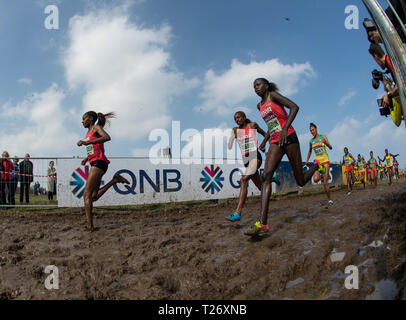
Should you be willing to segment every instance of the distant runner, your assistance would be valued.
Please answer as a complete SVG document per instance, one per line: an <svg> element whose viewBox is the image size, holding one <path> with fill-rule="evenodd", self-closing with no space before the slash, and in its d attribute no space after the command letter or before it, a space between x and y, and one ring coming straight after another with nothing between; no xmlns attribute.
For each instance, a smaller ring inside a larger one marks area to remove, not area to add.
<svg viewBox="0 0 406 320"><path fill-rule="evenodd" d="M308 166L309 160L312 152L314 149L316 159L325 167L326 171L323 175L318 171L315 172L313 178L314 182L316 183L321 180L321 176L323 176L324 187L328 200L328 201L331 206L334 202L331 199L331 194L330 189L328 185L329 172L330 166L329 158L326 149L326 145L332 151L332 147L327 138L327 136L318 134L317 126L313 122L310 125L310 131L313 137L310 141L309 146L309 150L306 161L306 166Z"/></svg>
<svg viewBox="0 0 406 320"><path fill-rule="evenodd" d="M352 190L352 186L355 182L353 164L355 160L351 153L350 154L347 147L345 147L344 150L344 154L342 163L345 167L346 173L345 171L347 183L347 188L348 190L347 195L350 195Z"/></svg>

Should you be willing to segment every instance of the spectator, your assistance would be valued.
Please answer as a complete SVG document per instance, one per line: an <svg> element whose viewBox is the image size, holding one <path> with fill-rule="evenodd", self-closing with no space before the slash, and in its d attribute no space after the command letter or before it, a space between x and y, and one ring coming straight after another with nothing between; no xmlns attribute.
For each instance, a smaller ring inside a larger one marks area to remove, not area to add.
<svg viewBox="0 0 406 320"><path fill-rule="evenodd" d="M20 183L20 202L22 205L24 198L24 194L25 192L26 204L29 204L29 195L30 185L33 181L33 163L29 160L30 156L29 154L26 154L24 160L20 162L20 172L21 176Z"/></svg>
<svg viewBox="0 0 406 320"><path fill-rule="evenodd" d="M18 184L19 178L20 180L20 174L19 176L20 170L19 164L18 162L19 160L17 156L15 156L13 160L14 169L12 172L12 182L13 194L12 203L15 204L15 195L17 190Z"/></svg>
<svg viewBox="0 0 406 320"><path fill-rule="evenodd" d="M13 202L14 197L12 185L12 180L11 173L14 168L13 163L8 159L9 157L9 153L5 150L2 154L2 159L1 161L4 169L1 174L2 180L1 193L1 197L3 205L6 205L6 188L7 190L8 205L16 205Z"/></svg>
<svg viewBox="0 0 406 320"><path fill-rule="evenodd" d="M364 21L364 27L366 28L368 39L371 43L383 43L382 39L378 31L376 26L372 20L366 18ZM406 43L406 38L403 32L402 27L395 15L389 6L385 11L385 12L389 19L392 23L396 30L403 43ZM406 23L406 19L405 12L402 7L400 0L390 0L391 3L399 17L404 24Z"/></svg>
<svg viewBox="0 0 406 320"><path fill-rule="evenodd" d="M371 43L369 50L369 52L372 56L378 65L383 69L388 69L392 75L392 79L394 80L393 71L393 69L390 61L389 58L384 52L380 45L373 43ZM399 96L398 86L396 85L392 90L388 92L382 97L383 99L383 106L386 107L390 106L392 97L396 97Z"/></svg>
<svg viewBox="0 0 406 320"><path fill-rule="evenodd" d="M4 168L1 160L0 163L0 191L2 190L2 186L3 182L2 181L1 174L4 170ZM3 205L3 202L0 195L0 205Z"/></svg>
<svg viewBox="0 0 406 320"><path fill-rule="evenodd" d="M54 161L50 161L49 166L47 169L47 186L48 196L48 200L53 200L53 196L55 191L56 171L55 167L54 166Z"/></svg>

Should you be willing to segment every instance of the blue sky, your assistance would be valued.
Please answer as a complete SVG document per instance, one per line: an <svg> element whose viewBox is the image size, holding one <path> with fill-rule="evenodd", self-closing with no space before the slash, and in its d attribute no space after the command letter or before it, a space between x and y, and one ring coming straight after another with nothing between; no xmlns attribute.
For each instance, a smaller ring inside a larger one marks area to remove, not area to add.
<svg viewBox="0 0 406 320"><path fill-rule="evenodd" d="M265 125L256 109L258 98L251 87L255 77L264 77L277 83L282 93L297 103L301 109L293 124L300 138L303 157L307 156L310 122L317 123L320 133L326 134L334 147L330 154L332 161L339 161L346 145L354 155L361 153L366 157L370 149L382 157L386 146L393 153L400 153L399 161L403 168L406 163L406 155L402 154L406 134L404 123L397 129L390 119L379 116L376 99L383 91L371 87L371 71L378 67L368 53L369 44L361 22L368 15L361 1L288 0L284 1L145 0L141 1L63 0L18 0L0 2L0 37L2 44L0 54L0 109L0 146L12 155L22 156L28 151L32 157L85 155L85 150L77 147L76 142L86 134L81 124L81 116L85 110L115 111L117 116L106 129L112 136L112 141L106 144L107 156L144 156L156 142L148 140L150 132L158 128L166 129L171 135L171 120L180 120L181 132L190 127L200 132L206 128L230 128L234 126L233 113L241 109L265 130ZM344 12L346 5L356 5L359 10L359 30L347 30L343 24L347 16ZM56 5L59 10L59 30L47 30L43 24L48 15L43 12L47 5Z"/></svg>

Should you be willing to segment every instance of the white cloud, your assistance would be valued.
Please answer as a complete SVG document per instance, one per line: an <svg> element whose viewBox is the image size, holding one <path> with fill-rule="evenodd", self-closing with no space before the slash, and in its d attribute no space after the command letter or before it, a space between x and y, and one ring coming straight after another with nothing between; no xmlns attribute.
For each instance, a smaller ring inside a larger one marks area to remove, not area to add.
<svg viewBox="0 0 406 320"><path fill-rule="evenodd" d="M13 119L6 131L3 126L0 130L0 145L11 154L15 154L21 156L28 152L33 157L66 155L68 150L72 150L72 146L79 140L79 136L67 130L66 124L70 117L68 113L63 108L61 104L65 96L63 92L56 84L52 84L48 89L40 93L34 93L29 97L14 106L9 102L2 106L2 116L6 119Z"/></svg>
<svg viewBox="0 0 406 320"><path fill-rule="evenodd" d="M32 83L32 79L28 78L21 78L17 80L18 83L27 85L31 85Z"/></svg>
<svg viewBox="0 0 406 320"><path fill-rule="evenodd" d="M197 111L214 112L220 115L228 115L237 110L247 108L245 102L253 93L253 82L256 78L263 77L277 84L282 94L290 96L295 93L306 84L306 80L315 76L312 66L308 62L303 64L284 65L277 59L273 59L262 62L252 62L248 64L243 64L234 58L229 69L218 75L211 69L206 72L201 98L203 99L203 103L193 108Z"/></svg>
<svg viewBox="0 0 406 320"><path fill-rule="evenodd" d="M339 103L338 101L338 106L342 106L346 103L353 97L357 94L356 93L354 90L350 90L347 94L340 98Z"/></svg>
<svg viewBox="0 0 406 320"><path fill-rule="evenodd" d="M112 124L111 131L115 136L132 140L138 140L144 138L154 128L165 127L170 123L169 106L175 96L184 92L197 84L197 80L184 78L183 74L171 68L172 63L168 48L171 37L171 28L166 25L156 29L143 28L130 21L126 13L126 6L112 10L99 10L82 16L76 15L71 18L69 25L69 36L70 42L64 53L63 62L65 66L67 80L71 89L84 88L85 92L83 99L83 111L93 110L102 112L113 111L117 113L118 121Z"/></svg>

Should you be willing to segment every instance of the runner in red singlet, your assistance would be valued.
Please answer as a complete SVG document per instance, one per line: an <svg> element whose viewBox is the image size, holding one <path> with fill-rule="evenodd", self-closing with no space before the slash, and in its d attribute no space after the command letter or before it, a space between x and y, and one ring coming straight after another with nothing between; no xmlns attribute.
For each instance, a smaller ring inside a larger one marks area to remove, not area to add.
<svg viewBox="0 0 406 320"><path fill-rule="evenodd" d="M261 190L261 179L258 170L261 166L262 162L262 156L258 150L257 133L261 134L264 138L263 144L259 147L261 151L261 147L265 148L265 144L269 138L268 134L260 128L256 122L251 122L242 111L237 111L234 116L234 119L238 127L234 127L228 143L228 148L231 149L235 139L236 139L240 148L244 165L246 169L240 180L240 194L237 208L234 213L226 217L227 220L232 221L237 221L241 220L241 215L243 207L247 197L248 180L252 180L258 189Z"/></svg>
<svg viewBox="0 0 406 320"><path fill-rule="evenodd" d="M94 231L93 220L93 202L98 200L110 187L117 183L125 183L129 184L128 180L116 173L111 181L101 188L100 187L102 177L106 172L110 162L104 154L104 143L111 140L110 136L103 129L107 119L115 116L114 113L103 114L92 111L87 111L82 118L82 123L84 127L88 129L85 139L77 142L78 146L86 145L87 157L82 160L81 164L84 165L89 161L91 168L86 183L84 193L84 203L87 220L87 231Z"/></svg>
<svg viewBox="0 0 406 320"><path fill-rule="evenodd" d="M269 232L269 227L267 223L268 215L269 200L271 193L271 184L273 175L280 163L284 155L286 154L291 165L294 176L298 185L303 186L311 179L316 170L320 169L325 171L325 167L315 159L315 165L303 174L302 167L302 161L299 142L295 130L291 125L297 114L299 107L293 102L279 93L276 85L263 78L259 78L254 81L254 89L257 95L261 97L262 101L256 105L268 127L268 132L270 136L270 146L266 156L264 170L262 179L261 198L261 220L256 222L245 234L251 236L263 233ZM290 109L289 116L285 110L285 107Z"/></svg>

